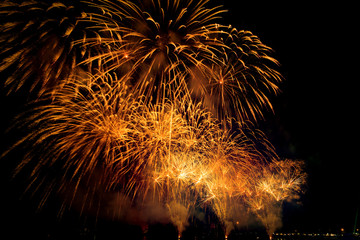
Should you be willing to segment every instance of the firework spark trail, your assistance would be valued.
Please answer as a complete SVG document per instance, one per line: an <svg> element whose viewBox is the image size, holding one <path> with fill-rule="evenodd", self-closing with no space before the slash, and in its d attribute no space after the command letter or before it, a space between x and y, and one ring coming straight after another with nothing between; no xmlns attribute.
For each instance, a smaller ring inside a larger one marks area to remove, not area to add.
<svg viewBox="0 0 360 240"><path fill-rule="evenodd" d="M279 90L277 83L281 81L281 77L279 73L270 66L279 64L275 59L268 55L272 50L261 42L257 36L253 35L250 31L238 30L229 26L230 27L215 25L218 31L214 31L213 38L218 39L222 39L224 45L222 58L220 64L212 64L210 71L200 72L195 72L195 84L200 90L195 90L197 95L204 103L206 107L212 111L214 115L222 119L231 117L235 117L242 121L248 119L256 120L258 117L262 118L262 108L267 107L272 110L272 106L266 94L272 92L276 94ZM227 104L230 102L234 103L231 105Z"/></svg>
<svg viewBox="0 0 360 240"><path fill-rule="evenodd" d="M0 5L1 11L0 16L3 21L0 25L1 38L0 39L0 55L1 61L0 73L4 74L5 81L1 83L9 92L14 92L24 87L39 96L48 91L53 91L54 86L58 87L65 84L67 79L70 79L78 70L77 65L81 55L81 52L85 53L85 48L80 49L74 47L73 41L83 35L82 31L77 31L78 25L77 19L81 17L80 8L75 4L56 2L51 3L43 1L13 1L3 1Z"/></svg>
<svg viewBox="0 0 360 240"><path fill-rule="evenodd" d="M90 3L95 9L87 14L88 18L83 20L93 25L98 35L93 38L87 38L85 44L82 39L77 42L83 45L99 49L99 54L86 59L85 63L100 62L105 71L116 71L128 76L128 82L139 96L146 96L146 102L164 103L164 99L188 98L202 103L220 119L225 120L229 117L235 117L241 121L262 117L262 108L273 108L266 94L279 92L278 84L281 80L280 74L272 67L278 65L277 61L269 55L272 49L265 45L254 35L248 31L239 31L230 26L224 26L214 22L225 11L218 7L204 8L208 0L196 1L149 1L136 3L125 1L117 4L107 1L100 1L96 4ZM235 104L229 105L230 100Z"/></svg>
<svg viewBox="0 0 360 240"><path fill-rule="evenodd" d="M10 73L3 85L11 92L29 86L29 90L37 92L35 107L18 118L20 127L29 129L29 133L17 142L12 149L24 147L28 152L16 170L16 174L27 169L31 180L28 189L44 189L42 206L53 191L63 195L65 203L71 206L79 205L82 212L97 208L96 214L107 205L108 196L115 192L118 216L126 207L137 205L141 210L149 201L166 207L170 219L177 227L180 235L186 226L191 210L197 207L208 206L218 215L228 236L236 216L234 208L247 209L257 215L271 236L278 225L282 201L298 198L305 180L302 163L288 160L281 161L264 135L247 122L263 117L263 109L273 109L268 95L278 93L281 76L274 68L279 63L270 56L272 50L250 32L215 23L224 11L221 7L207 7L209 0L141 1L117 0L84 1L71 5L59 2L51 3L28 1L21 3L5 1L1 6L1 16L8 20L0 26L2 32L0 52L2 60L1 73ZM61 13L62 20L53 19L54 13ZM17 18L25 12L30 19ZM42 48L34 47L31 42L39 42ZM39 63L32 64L35 57Z"/></svg>
<svg viewBox="0 0 360 240"><path fill-rule="evenodd" d="M160 2L147 1L144 5L140 0L138 5L124 1L122 5L115 5L107 1L100 1L100 4L95 6L96 10L101 8L102 13L89 13L89 21L99 28L98 31L101 35L97 38L87 39L87 43L93 47L101 45L109 46L104 48L99 46L104 52L85 61L100 61L107 64L106 71L128 69L129 64L133 70L127 73L139 95L145 95L148 99L153 98L158 102L171 95L180 88L182 94L189 94L186 87L184 72L188 73L192 67L204 69L209 67L202 61L214 62L218 51L214 53L215 45L224 45L219 41L208 36L218 29L210 30L204 27L209 21L216 19L221 12L215 8L210 10L202 7L208 1L200 1L196 3L192 1ZM114 15L120 17L119 21L114 21ZM163 8L171 10L164 13ZM174 21L173 16L179 16ZM126 14L125 18L120 15Z"/></svg>

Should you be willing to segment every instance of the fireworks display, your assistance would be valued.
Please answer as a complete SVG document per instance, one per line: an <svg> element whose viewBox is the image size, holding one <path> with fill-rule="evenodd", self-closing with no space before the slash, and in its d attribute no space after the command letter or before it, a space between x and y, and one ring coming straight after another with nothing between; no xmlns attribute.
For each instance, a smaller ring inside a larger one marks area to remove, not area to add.
<svg viewBox="0 0 360 240"><path fill-rule="evenodd" d="M1 73L7 76L2 85L10 95L22 88L35 95L31 109L19 116L17 125L26 130L27 134L18 140L12 149L23 148L27 152L14 173L28 171L31 180L27 189L42 189L43 197L40 206L45 205L48 196L55 193L63 197L65 205L101 215L123 216L129 208L140 210L151 204L158 206L178 229L179 236L188 224L188 219L195 208L210 208L224 225L226 236L231 231L240 211L244 214L254 213L271 236L281 222L281 203L298 197L305 180L301 162L279 159L267 138L250 123L263 116L263 109L273 109L268 97L279 92L278 84L283 79L274 68L279 64L270 54L272 50L250 32L215 23L225 11L220 6L211 6L208 0L141 1L119 0L98 0L94 1L80 1L72 5L66 2L8 1L1 3L1 17L6 20L0 27L2 34L0 39Z"/></svg>

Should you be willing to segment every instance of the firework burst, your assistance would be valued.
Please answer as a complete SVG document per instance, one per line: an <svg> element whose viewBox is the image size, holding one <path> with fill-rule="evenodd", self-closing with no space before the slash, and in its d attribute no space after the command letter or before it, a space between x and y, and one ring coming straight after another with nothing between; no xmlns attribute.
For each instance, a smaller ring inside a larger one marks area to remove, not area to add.
<svg viewBox="0 0 360 240"><path fill-rule="evenodd" d="M93 38L87 38L85 45L91 48L98 49L99 54L86 59L86 63L98 62L105 71L115 71L128 77L128 83L139 96L145 96L145 102L163 103L165 99L189 98L201 103L220 119L225 121L227 117L235 117L239 120L254 119L261 115L264 107L272 108L267 94L273 92L278 93L278 84L281 80L280 74L272 68L278 64L276 60L268 55L272 51L249 31L239 31L229 26L220 25L214 22L225 11L218 7L206 8L207 1L201 1L147 1L136 4L125 1L116 4L108 1L102 1L98 4L90 3L94 8L94 12L89 11L86 22L93 25L98 35ZM78 40L82 45L84 40ZM235 103L230 106L229 101Z"/></svg>
<svg viewBox="0 0 360 240"><path fill-rule="evenodd" d="M274 231L281 203L298 197L305 179L300 162L281 161L262 132L253 129L251 122L263 117L263 109L272 109L269 95L278 93L281 76L274 68L279 63L269 55L273 51L250 32L215 23L225 11L219 6L209 7L209 0L141 1L118 1L99 0L95 1L81 1L72 5L60 2L50 3L35 1L1 3L1 16L7 21L0 25L2 32L0 52L2 61L0 72L6 76L3 86L11 92L24 88L37 93L32 109L19 117L18 125L29 132L11 148L23 147L27 150L24 159L17 167L16 173L28 170L31 181L27 189L36 190L43 189L43 206L50 194L55 192L63 196L65 204L79 207L82 212L94 209L97 214L108 205L109 195L117 195L112 201L117 204L119 214L130 206L142 209L151 202L167 209L168 217L177 227L181 236L193 208L206 206L213 210L225 227L227 235L235 218L233 208L247 209L255 214L266 227L270 236Z"/></svg>
<svg viewBox="0 0 360 240"><path fill-rule="evenodd" d="M248 203L253 212L256 214L265 227L270 239L273 234L282 224L281 218L282 206L283 201L297 199L302 192L302 187L305 181L306 175L303 171L303 163L300 161L284 160L282 161L275 161L270 164L268 168L265 168L262 174L258 177L256 182L253 186L252 196L248 197Z"/></svg>

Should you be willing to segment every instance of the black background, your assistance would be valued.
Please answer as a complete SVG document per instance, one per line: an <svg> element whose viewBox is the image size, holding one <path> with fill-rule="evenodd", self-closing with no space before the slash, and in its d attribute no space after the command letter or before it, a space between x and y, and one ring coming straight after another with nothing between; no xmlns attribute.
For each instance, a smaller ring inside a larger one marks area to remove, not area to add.
<svg viewBox="0 0 360 240"><path fill-rule="evenodd" d="M339 231L343 228L350 233L353 229L356 211L360 204L360 183L358 161L358 115L358 99L356 66L358 61L356 55L357 43L355 24L354 6L332 2L327 3L304 1L298 2L290 1L278 3L274 1L264 3L257 1L238 2L226 0L225 7L230 10L226 19L239 29L249 30L260 37L263 42L275 50L275 56L281 63L280 71L286 79L282 86L282 93L274 99L275 115L269 114L264 122L259 123L277 149L278 154L285 158L301 159L306 162L308 177L306 192L302 199L302 205L296 206L289 204L284 208L284 229L297 229L307 231Z"/></svg>

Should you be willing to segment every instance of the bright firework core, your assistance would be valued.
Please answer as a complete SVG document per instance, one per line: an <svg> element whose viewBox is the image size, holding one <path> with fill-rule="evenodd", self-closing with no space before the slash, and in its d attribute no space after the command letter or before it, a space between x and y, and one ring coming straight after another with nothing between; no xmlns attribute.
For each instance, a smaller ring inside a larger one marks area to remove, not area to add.
<svg viewBox="0 0 360 240"><path fill-rule="evenodd" d="M8 12L11 23L1 25L3 45L0 49L6 56L0 71L14 71L5 83L10 95L17 90L31 86L28 90L36 95L34 107L23 116L19 125L27 127L27 134L18 140L13 149L24 148L27 152L15 173L31 168L29 190L42 190L43 200L39 205L46 204L47 197L54 192L63 197L65 206L77 209L82 213L94 214L98 217L109 217L139 224L170 221L178 228L178 240L197 209L211 209L222 224L226 239L241 219L246 219L251 213L263 224L270 237L281 224L282 202L298 198L305 180L301 161L280 160L267 138L252 124L263 117L263 110L273 110L268 96L278 93L282 77L276 69L278 62L270 56L272 50L250 32L215 23L225 11L218 7L208 7L209 0L141 1L116 1L81 1L80 6L72 6L69 2L59 3L28 1L19 4L6 2L0 4L3 13ZM36 59L40 64L30 64Z"/></svg>

